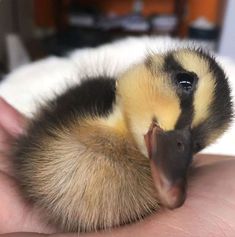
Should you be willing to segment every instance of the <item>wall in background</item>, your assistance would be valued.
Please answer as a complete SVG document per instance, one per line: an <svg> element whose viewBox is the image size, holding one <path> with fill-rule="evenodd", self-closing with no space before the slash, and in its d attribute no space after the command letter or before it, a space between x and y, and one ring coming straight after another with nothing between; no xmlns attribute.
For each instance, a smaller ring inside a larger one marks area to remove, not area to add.
<svg viewBox="0 0 235 237"><path fill-rule="evenodd" d="M0 4L0 60L1 62L4 60L6 55L5 50L5 35L13 30L13 25L12 12L11 1L1 1Z"/></svg>
<svg viewBox="0 0 235 237"><path fill-rule="evenodd" d="M77 2L81 6L94 6L106 13L114 13L120 15L128 14L133 11L134 0L76 0L60 0L60 4L64 11L72 2ZM43 27L51 27L55 26L56 22L56 10L58 10L58 1L54 0L34 0L35 21L38 26ZM174 10L174 6L175 0L144 0L143 9L143 15L149 15L159 13L172 13Z"/></svg>
<svg viewBox="0 0 235 237"><path fill-rule="evenodd" d="M15 33L19 35L22 39L26 40L32 38L33 36L33 31L34 27L33 20L34 22L33 9L33 1L31 0L1 0L0 3L0 63L6 64L6 46L5 42L7 34L11 33Z"/></svg>
<svg viewBox="0 0 235 237"><path fill-rule="evenodd" d="M99 6L104 12L109 13L111 12L122 15L123 14L127 14L131 12L132 12L134 3L136 1L132 0L124 0L126 1L121 0L117 1L103 0L102 1L98 0L79 0L78 2L82 3L83 4L91 3L95 5L95 6ZM159 13L172 13L174 10L174 5L175 1L173 0L159 0L155 1L151 0L144 0L143 3L143 12L142 10L143 15L149 15Z"/></svg>
<svg viewBox="0 0 235 237"><path fill-rule="evenodd" d="M233 0L228 0L227 6L226 8L226 12L224 20L223 28L221 36L220 46L219 49L219 53L223 55L228 56L234 59L235 61L235 1Z"/></svg>
<svg viewBox="0 0 235 237"><path fill-rule="evenodd" d="M220 24L222 19L223 6L225 2L224 0L220 1L222 0L188 0L189 4L188 11L188 20L189 22L193 21L199 17L202 16L206 18L207 20L217 24Z"/></svg>
<svg viewBox="0 0 235 237"><path fill-rule="evenodd" d="M224 7L223 6L225 2L224 0L187 0L187 5L185 15L183 19L183 25L181 35L183 36L187 35L187 30L190 23L196 19L201 16L205 17L208 20L216 24L221 25ZM69 0L60 0L61 7L65 10L68 5L73 2L77 2L81 5L92 5L107 13L111 13L111 12L122 15L132 12L133 8L134 0ZM56 9L52 6L58 6L58 1L54 0L34 0L35 8L36 24L41 27L51 27L55 26ZM143 0L143 15L148 15L162 13L173 13L175 1L173 0Z"/></svg>

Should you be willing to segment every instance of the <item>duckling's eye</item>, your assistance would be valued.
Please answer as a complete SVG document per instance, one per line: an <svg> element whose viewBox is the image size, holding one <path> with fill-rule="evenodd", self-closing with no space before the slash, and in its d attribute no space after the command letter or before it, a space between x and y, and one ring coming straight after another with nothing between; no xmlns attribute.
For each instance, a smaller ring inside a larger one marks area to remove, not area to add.
<svg viewBox="0 0 235 237"><path fill-rule="evenodd" d="M196 75L194 73L186 72L178 72L176 75L176 79L177 83L184 91L189 92L192 90L194 84L196 79Z"/></svg>

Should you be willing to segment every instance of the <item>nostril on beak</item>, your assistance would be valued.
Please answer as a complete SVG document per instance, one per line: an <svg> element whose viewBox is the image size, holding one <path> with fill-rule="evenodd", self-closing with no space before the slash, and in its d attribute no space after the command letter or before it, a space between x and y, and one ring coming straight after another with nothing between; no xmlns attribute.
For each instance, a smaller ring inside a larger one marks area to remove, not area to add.
<svg viewBox="0 0 235 237"><path fill-rule="evenodd" d="M184 150L184 145L182 141L177 141L177 147L178 151L183 152Z"/></svg>

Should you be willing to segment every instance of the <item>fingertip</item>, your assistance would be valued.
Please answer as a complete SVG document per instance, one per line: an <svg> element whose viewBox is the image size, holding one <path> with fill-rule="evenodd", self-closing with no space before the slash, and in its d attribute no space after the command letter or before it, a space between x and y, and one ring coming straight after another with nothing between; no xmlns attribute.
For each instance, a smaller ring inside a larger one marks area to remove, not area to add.
<svg viewBox="0 0 235 237"><path fill-rule="evenodd" d="M18 135L23 133L26 122L26 118L17 110L12 106L2 97L0 97L0 124L6 131L7 132L14 137Z"/></svg>

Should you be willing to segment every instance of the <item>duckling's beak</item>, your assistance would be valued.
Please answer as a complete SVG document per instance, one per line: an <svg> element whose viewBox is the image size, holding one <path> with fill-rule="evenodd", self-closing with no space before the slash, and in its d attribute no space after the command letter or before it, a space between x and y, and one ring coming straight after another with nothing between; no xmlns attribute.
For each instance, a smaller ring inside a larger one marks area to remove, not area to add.
<svg viewBox="0 0 235 237"><path fill-rule="evenodd" d="M155 185L160 204L167 208L172 209L179 207L184 203L186 195L186 189L187 185L186 178L188 169L191 163L192 157L192 149L191 134L189 128L184 129L165 132L155 123L153 122L148 132L144 137L148 152L153 180Z"/></svg>

